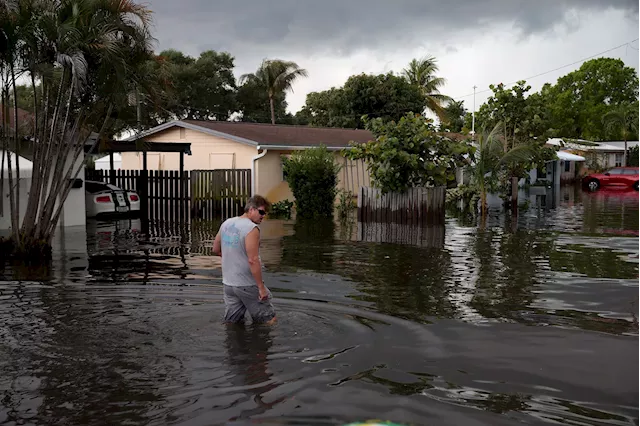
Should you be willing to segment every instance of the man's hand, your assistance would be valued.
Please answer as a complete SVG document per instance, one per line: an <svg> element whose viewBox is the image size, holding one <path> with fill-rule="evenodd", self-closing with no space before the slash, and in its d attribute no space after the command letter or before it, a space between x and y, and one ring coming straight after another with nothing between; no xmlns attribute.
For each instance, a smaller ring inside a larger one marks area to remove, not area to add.
<svg viewBox="0 0 640 426"><path fill-rule="evenodd" d="M264 301L268 300L269 296L269 291L264 284L261 286L259 286L259 299L260 301Z"/></svg>

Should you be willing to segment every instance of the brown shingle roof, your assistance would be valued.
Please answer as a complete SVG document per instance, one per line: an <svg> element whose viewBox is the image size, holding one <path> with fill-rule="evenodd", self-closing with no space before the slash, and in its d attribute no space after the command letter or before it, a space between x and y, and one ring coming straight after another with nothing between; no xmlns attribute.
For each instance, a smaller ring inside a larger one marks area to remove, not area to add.
<svg viewBox="0 0 640 426"><path fill-rule="evenodd" d="M272 145L298 147L303 146L316 146L323 145L334 148L347 147L351 141L358 143L365 143L375 138L368 130L333 128L325 128L289 125L276 125L255 123L216 121L183 120L183 122L238 137L250 140L263 145Z"/></svg>
<svg viewBox="0 0 640 426"><path fill-rule="evenodd" d="M18 108L18 125L20 129L24 133L28 133L32 131L35 119L33 114L31 112ZM13 129L14 121L14 109L13 105L10 106L8 117L9 125L9 129ZM0 104L0 126L4 125L5 119L4 115L5 111L5 108L3 104Z"/></svg>

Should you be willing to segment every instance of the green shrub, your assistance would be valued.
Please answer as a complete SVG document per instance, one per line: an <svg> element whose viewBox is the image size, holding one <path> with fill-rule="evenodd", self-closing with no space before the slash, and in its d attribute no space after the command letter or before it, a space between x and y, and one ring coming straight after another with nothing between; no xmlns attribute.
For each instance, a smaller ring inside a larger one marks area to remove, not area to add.
<svg viewBox="0 0 640 426"><path fill-rule="evenodd" d="M334 156L325 146L294 152L290 158L285 158L283 162L284 173L295 199L297 217L303 218L322 217L332 217L336 195L337 176L340 168L334 161Z"/></svg>
<svg viewBox="0 0 640 426"><path fill-rule="evenodd" d="M269 215L274 218L281 218L290 219L292 214L292 210L294 203L286 199L272 204L271 209Z"/></svg>

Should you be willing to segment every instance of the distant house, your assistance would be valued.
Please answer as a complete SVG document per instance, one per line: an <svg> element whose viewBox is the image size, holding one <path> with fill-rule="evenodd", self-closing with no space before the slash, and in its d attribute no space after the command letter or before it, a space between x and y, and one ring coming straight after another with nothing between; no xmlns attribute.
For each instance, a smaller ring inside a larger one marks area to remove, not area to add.
<svg viewBox="0 0 640 426"><path fill-rule="evenodd" d="M17 112L19 133L23 136L31 134L34 127L35 117L31 112L18 108ZM15 110L12 104L7 109L4 104L0 104L0 127L4 126L5 122L8 122L7 130L13 131L15 120Z"/></svg>
<svg viewBox="0 0 640 426"><path fill-rule="evenodd" d="M339 176L338 189L346 189L356 192L360 186L369 186L370 182L367 170L362 161L349 161L340 154L341 150L348 147L351 142L364 143L373 139L373 135L366 130L249 123L241 122L181 120L168 122L129 139L142 138L150 142L191 142L192 155L184 158L184 170L250 169L252 178L252 193L261 194L273 202L294 198L289 187L284 178L282 156L286 156L297 150L323 145L335 153L336 161L343 166ZM147 158L147 166L149 170L179 170L179 154L169 153L148 153ZM138 153L122 153L121 168L125 170L141 170L143 166L142 154Z"/></svg>
<svg viewBox="0 0 640 426"><path fill-rule="evenodd" d="M7 152L0 151L0 171L4 178L4 184L0 189L0 235L11 229L11 222L8 179L9 175L9 163L12 169L11 176L16 180L14 184L15 188L20 188L20 199L19 224L23 221L29 198L33 174L33 145L32 138L35 121L35 115L23 109L18 109L18 124L19 134L23 137L20 152L20 166L19 183L17 182L18 174L16 170L16 156L11 147ZM59 221L59 226L63 227L82 226L86 225L84 186L77 188L72 188L67 197ZM9 122L7 128L11 133L14 129L15 115L13 107L10 108L8 114L5 113L6 109L0 104L0 128L4 125L6 116ZM76 167L82 166L78 178L84 181L85 173L83 164L85 156L80 156L75 163ZM71 162L75 155L72 151L66 159Z"/></svg>
<svg viewBox="0 0 640 426"><path fill-rule="evenodd" d="M624 165L624 141L608 141L596 142L577 139L553 138L548 140L546 144L550 146L559 147L566 151L585 157L587 167L592 170L613 168L614 167L619 167ZM627 150L638 145L639 141L627 141Z"/></svg>

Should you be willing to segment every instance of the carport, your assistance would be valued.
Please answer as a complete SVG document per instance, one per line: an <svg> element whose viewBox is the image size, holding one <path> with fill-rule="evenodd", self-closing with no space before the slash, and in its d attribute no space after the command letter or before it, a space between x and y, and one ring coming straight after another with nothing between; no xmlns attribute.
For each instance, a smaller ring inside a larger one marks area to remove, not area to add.
<svg viewBox="0 0 640 426"><path fill-rule="evenodd" d="M140 196L141 206L141 213L145 219L148 213L148 175L147 152L174 153L179 153L179 172L182 180L180 187L182 192L186 193L186 185L187 181L184 177L184 154L192 155L191 148L191 143L179 142L150 142L142 140L128 141L103 140L97 143L94 148L94 143L89 143L85 145L85 153L99 154L109 153L110 161L109 179L111 184L115 185L115 175L113 153L136 152L141 152L143 156L143 168L140 175L141 180L138 191Z"/></svg>

